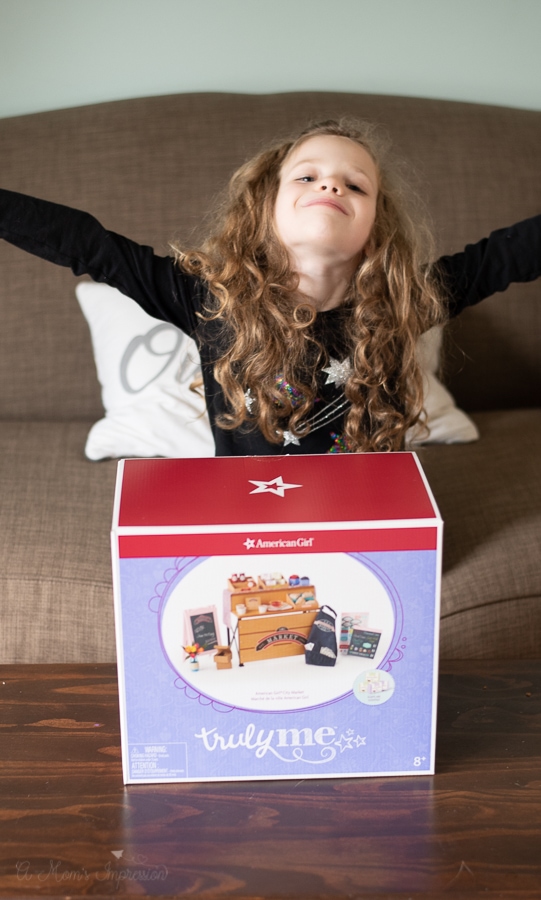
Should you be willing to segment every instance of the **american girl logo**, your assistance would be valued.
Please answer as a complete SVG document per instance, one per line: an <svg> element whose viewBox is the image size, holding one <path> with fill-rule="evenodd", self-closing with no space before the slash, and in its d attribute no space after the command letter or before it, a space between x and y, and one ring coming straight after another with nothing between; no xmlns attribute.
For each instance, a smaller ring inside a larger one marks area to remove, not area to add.
<svg viewBox="0 0 541 900"><path fill-rule="evenodd" d="M314 537L299 536L294 538L277 538L273 539L253 538L248 538L243 542L243 546L248 550L255 549L275 549L298 548L312 548L314 544Z"/></svg>
<svg viewBox="0 0 541 900"><path fill-rule="evenodd" d="M299 729L295 727L275 729L258 729L251 722L245 730L236 734L222 735L217 728L208 729L204 727L194 736L202 741L206 750L210 752L220 751L225 752L243 748L253 751L257 759L262 759L269 753L286 763L304 762L314 765L329 763L340 753L349 750L354 751L366 745L366 737L358 735L351 728L338 736L338 730L332 726L322 726L314 729L307 727Z"/></svg>

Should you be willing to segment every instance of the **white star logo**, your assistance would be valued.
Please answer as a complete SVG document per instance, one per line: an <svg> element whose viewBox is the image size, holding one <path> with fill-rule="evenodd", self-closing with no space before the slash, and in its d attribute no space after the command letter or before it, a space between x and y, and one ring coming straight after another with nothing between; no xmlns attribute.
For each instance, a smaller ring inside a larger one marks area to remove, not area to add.
<svg viewBox="0 0 541 900"><path fill-rule="evenodd" d="M265 481L249 480L251 484L256 485L255 490L250 491L250 494L265 493L273 493L283 498L286 490L303 487L299 484L289 484L284 482L281 476L269 481Z"/></svg>
<svg viewBox="0 0 541 900"><path fill-rule="evenodd" d="M243 544L246 548L247 550L256 548L255 547L255 540L253 539L247 538L245 542L243 542Z"/></svg>
<svg viewBox="0 0 541 900"><path fill-rule="evenodd" d="M347 736L343 734L339 737L341 738L333 743L340 748L340 752L343 753L347 749L352 749L352 740L353 740L352 736Z"/></svg>

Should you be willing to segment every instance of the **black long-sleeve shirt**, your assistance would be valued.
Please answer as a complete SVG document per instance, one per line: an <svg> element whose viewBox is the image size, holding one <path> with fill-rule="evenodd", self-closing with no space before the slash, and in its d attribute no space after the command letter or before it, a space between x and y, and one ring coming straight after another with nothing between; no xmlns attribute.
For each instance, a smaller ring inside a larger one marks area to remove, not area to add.
<svg viewBox="0 0 541 900"><path fill-rule="evenodd" d="M271 445L258 430L223 431L215 422L226 409L223 393L214 376L214 365L223 347L219 324L199 318L208 297L207 285L199 279L182 271L171 257L157 256L152 249L107 230L92 216L84 212L5 190L0 190L0 237L24 250L54 263L71 268L75 275L88 274L94 281L109 284L134 300L151 316L173 324L194 338L199 346L207 406L218 455L268 455L286 453L325 453L336 447L346 410L300 440L299 444ZM541 216L537 216L496 232L458 254L442 257L435 265L448 294L448 311L450 318L496 292L505 290L510 283L531 281L541 275ZM317 314L315 328L330 357L341 359L347 310L340 307ZM338 400L340 392L334 384L326 385L322 379L319 409L323 418L326 404Z"/></svg>

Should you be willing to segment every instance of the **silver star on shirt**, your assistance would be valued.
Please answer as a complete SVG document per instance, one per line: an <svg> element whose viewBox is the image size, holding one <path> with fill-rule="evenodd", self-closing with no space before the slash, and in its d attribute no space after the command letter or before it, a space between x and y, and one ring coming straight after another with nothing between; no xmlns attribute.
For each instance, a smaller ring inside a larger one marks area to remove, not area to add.
<svg viewBox="0 0 541 900"><path fill-rule="evenodd" d="M287 430L283 432L284 441L283 442L283 446L288 446L289 444L293 444L300 447L300 440L290 431Z"/></svg>
<svg viewBox="0 0 541 900"><path fill-rule="evenodd" d="M322 371L328 375L325 384L334 384L338 386L344 385L347 381L352 371L352 366L348 357L341 362L332 358L329 359L330 364L327 368L323 368Z"/></svg>
<svg viewBox="0 0 541 900"><path fill-rule="evenodd" d="M244 394L245 407L250 415L252 411L252 407L256 400L252 395L249 387Z"/></svg>

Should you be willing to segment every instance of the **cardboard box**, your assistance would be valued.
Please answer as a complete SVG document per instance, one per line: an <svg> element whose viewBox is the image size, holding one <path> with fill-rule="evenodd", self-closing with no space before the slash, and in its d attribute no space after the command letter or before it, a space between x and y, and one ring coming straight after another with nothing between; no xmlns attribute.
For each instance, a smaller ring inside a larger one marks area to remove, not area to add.
<svg viewBox="0 0 541 900"><path fill-rule="evenodd" d="M122 461L119 465L112 536L123 768L126 783L418 774L434 772L442 521L414 453ZM326 665L306 665L304 651L324 629L332 645L332 625L317 622L327 606L336 612L337 655L327 647L318 658ZM192 662L183 649L199 639L204 651Z"/></svg>

